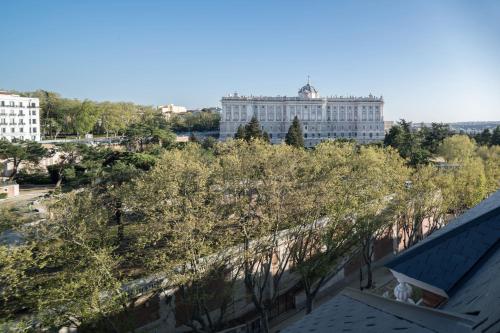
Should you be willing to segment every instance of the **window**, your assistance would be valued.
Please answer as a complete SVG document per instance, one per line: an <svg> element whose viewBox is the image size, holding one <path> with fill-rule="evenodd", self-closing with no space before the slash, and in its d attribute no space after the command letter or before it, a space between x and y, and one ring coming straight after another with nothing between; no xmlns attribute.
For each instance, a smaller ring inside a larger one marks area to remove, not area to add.
<svg viewBox="0 0 500 333"><path fill-rule="evenodd" d="M1 106L5 106L5 101L1 101Z"/></svg>
<svg viewBox="0 0 500 333"><path fill-rule="evenodd" d="M33 107L36 107L36 104L35 103L31 103L32 108Z"/></svg>
<svg viewBox="0 0 500 333"><path fill-rule="evenodd" d="M21 101L19 104L19 107L23 107L23 103Z"/></svg>
<svg viewBox="0 0 500 333"><path fill-rule="evenodd" d="M33 119L31 120L32 124L36 124L36 119Z"/></svg>
<svg viewBox="0 0 500 333"><path fill-rule="evenodd" d="M2 128L2 133L6 133L6 128Z"/></svg>
<svg viewBox="0 0 500 333"><path fill-rule="evenodd" d="M15 132L15 128L13 126L11 129L11 133L14 133Z"/></svg>
<svg viewBox="0 0 500 333"><path fill-rule="evenodd" d="M36 111L34 110L32 110L32 115L35 116L36 116Z"/></svg>
<svg viewBox="0 0 500 333"><path fill-rule="evenodd" d="M19 130L19 132L23 133L23 127L20 127Z"/></svg>
<svg viewBox="0 0 500 333"><path fill-rule="evenodd" d="M34 127L33 126L32 133L37 133L37 129L38 128Z"/></svg>

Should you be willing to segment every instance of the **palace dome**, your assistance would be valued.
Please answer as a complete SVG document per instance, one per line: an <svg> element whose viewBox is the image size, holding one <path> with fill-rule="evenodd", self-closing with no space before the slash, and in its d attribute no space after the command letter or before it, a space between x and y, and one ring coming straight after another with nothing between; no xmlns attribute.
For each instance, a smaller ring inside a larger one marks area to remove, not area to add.
<svg viewBox="0 0 500 333"><path fill-rule="evenodd" d="M308 98L315 98L319 97L319 94L317 90L308 82L306 85L301 88L300 89L298 92L299 97Z"/></svg>

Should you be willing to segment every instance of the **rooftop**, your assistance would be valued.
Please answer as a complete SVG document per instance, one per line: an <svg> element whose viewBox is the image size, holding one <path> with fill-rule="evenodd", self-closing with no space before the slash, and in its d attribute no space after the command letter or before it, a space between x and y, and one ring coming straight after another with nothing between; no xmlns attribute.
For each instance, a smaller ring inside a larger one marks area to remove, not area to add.
<svg viewBox="0 0 500 333"><path fill-rule="evenodd" d="M417 245L404 252L386 265L397 274L402 274L416 282L423 282L428 286L441 289L448 298L437 308L433 308L401 302L352 289L347 289L299 321L287 328L282 332L390 332L394 331L415 332L500 332L500 278L500 192L499 190L488 198L453 221Z"/></svg>

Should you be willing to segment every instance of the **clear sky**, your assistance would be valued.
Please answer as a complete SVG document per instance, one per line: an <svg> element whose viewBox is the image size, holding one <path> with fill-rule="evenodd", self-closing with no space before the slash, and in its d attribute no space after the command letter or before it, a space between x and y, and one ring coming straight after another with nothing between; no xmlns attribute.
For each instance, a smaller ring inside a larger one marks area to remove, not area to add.
<svg viewBox="0 0 500 333"><path fill-rule="evenodd" d="M0 6L0 87L4 89L29 90L42 89L56 91L67 97L117 101L123 100L152 105L174 103L192 108L218 105L221 96L237 91L241 94L294 96L310 74L312 83L322 95L383 95L385 99L385 118L395 120L402 118L414 121L441 121L500 120L500 0L441 0L291 1L250 0L216 1L93 0L79 1L3 0Z"/></svg>

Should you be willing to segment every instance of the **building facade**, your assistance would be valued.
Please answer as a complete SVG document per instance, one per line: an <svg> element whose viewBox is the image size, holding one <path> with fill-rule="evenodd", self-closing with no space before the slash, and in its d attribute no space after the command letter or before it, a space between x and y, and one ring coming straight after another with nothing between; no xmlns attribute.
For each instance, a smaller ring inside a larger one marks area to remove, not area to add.
<svg viewBox="0 0 500 333"><path fill-rule="evenodd" d="M166 119L170 119L173 115L186 113L187 111L186 107L182 106L177 106L173 104L167 104L169 105L159 106L159 109L165 117Z"/></svg>
<svg viewBox="0 0 500 333"><path fill-rule="evenodd" d="M231 96L223 97L221 101L222 107L220 130L220 138L223 140L234 137L239 126L248 123L253 115L257 117L262 127L269 135L272 143L282 143L294 118L298 117L301 123L304 136L305 145L311 147L325 140L344 139L353 139L361 143L368 143L384 140L383 98L370 95L366 97L345 97L341 96L321 97L314 87L308 83L298 91L298 97L290 97L282 96L272 97L240 96L236 93Z"/></svg>
<svg viewBox="0 0 500 333"><path fill-rule="evenodd" d="M22 97L18 95L9 94L4 92L0 92L0 139L6 139L10 141L23 140L27 140L40 141L40 116L39 99L30 97Z"/></svg>

